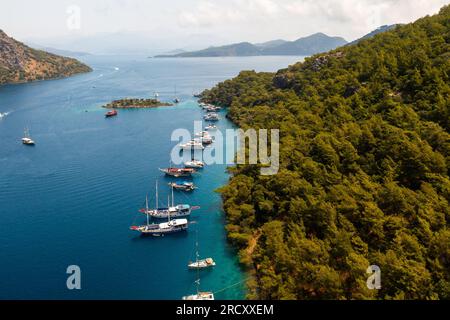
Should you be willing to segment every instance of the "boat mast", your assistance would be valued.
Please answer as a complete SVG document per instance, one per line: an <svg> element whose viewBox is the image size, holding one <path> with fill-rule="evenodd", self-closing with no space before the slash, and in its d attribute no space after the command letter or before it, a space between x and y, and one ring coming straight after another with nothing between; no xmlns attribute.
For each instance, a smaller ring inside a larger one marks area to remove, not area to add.
<svg viewBox="0 0 450 320"><path fill-rule="evenodd" d="M156 180L156 200L155 213L158 213L158 180Z"/></svg>
<svg viewBox="0 0 450 320"><path fill-rule="evenodd" d="M173 185L171 187L172 201L172 207L174 207L174 198Z"/></svg>
<svg viewBox="0 0 450 320"><path fill-rule="evenodd" d="M148 195L146 195L146 211L147 223L147 227L149 224L149 215L148 200Z"/></svg>
<svg viewBox="0 0 450 320"><path fill-rule="evenodd" d="M197 276L197 282L196 280L197 288L197 297L199 297L200 285L200 278L199 269L200 271L199 265L199 261L198 244L198 230L196 230L196 258Z"/></svg>

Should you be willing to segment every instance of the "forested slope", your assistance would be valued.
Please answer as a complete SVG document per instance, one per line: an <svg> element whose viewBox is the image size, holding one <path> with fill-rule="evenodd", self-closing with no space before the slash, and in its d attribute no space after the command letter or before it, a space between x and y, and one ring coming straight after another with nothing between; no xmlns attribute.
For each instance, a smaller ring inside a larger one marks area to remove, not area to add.
<svg viewBox="0 0 450 320"><path fill-rule="evenodd" d="M93 71L90 67L82 63L75 59L64 57L39 50L33 49L14 39L8 36L0 29L0 85L8 83L19 83L40 80L45 80L70 76L75 74Z"/></svg>
<svg viewBox="0 0 450 320"><path fill-rule="evenodd" d="M275 176L260 176L258 166L246 165L231 169L233 175L228 185L221 190L228 222L227 227L229 238L240 250L241 260L254 277L249 283L250 298L281 299L450 299L450 178L450 7L446 6L438 15L424 18L353 45L315 56L274 74L247 71L204 92L203 100L229 107L229 117L242 128L280 128L280 172ZM373 264L381 267L382 290L368 290L366 268Z"/></svg>

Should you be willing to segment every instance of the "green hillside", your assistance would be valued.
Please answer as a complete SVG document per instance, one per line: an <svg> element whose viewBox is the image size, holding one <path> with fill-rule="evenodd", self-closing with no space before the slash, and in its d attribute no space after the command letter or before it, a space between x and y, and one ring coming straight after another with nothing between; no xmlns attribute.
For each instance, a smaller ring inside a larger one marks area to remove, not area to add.
<svg viewBox="0 0 450 320"><path fill-rule="evenodd" d="M28 82L38 80L45 80L57 78L67 77L75 74L93 71L90 67L72 58L63 57L58 55L31 48L16 40L10 37L0 29L0 85L8 83L17 83Z"/></svg>
<svg viewBox="0 0 450 320"><path fill-rule="evenodd" d="M240 250L240 259L253 277L249 283L250 298L273 299L450 299L450 80L450 7L446 6L438 15L421 19L412 24L404 25L354 45L340 48L326 54L317 55L274 74L247 71L204 92L203 100L229 107L229 117L242 128L280 128L280 171L276 176L260 176L258 166L246 165L231 169L233 176L228 185L221 190L228 222L227 229L230 241ZM368 290L366 268L373 263L381 268L381 290Z"/></svg>

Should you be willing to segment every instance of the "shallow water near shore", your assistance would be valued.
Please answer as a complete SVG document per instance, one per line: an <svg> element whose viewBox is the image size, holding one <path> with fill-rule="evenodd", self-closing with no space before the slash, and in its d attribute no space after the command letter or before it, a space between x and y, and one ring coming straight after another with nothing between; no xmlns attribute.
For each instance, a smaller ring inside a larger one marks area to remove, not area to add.
<svg viewBox="0 0 450 320"><path fill-rule="evenodd" d="M193 260L197 233L201 257L214 257L215 269L201 272L201 290L217 292L216 299L245 299L245 273L240 269L236 253L227 242L220 196L213 191L227 182L226 164L205 167L193 180L199 189L190 194L175 192L176 202L201 206L192 214L189 232L157 238L143 237L129 230L130 225L145 223L145 217L139 213L147 193L154 204L155 180L159 181L161 203L165 203L169 192L168 182L172 180L163 176L158 169L169 166L170 152L176 143L170 140L172 131L180 127L193 131L193 121L202 119L203 113L192 94L235 76L242 70L275 71L302 59L298 57L256 57L232 58L157 59L135 56L87 56L82 59L93 68L94 72L64 79L0 87L0 299L177 299L195 292L196 273L187 269L188 260ZM119 110L119 117L105 119L103 105L113 100L127 97L148 98L158 91L161 101L172 102L176 90L181 102L178 106L133 110ZM68 290L66 269L70 264L81 267L81 290ZM25 127L29 128L36 147L24 147L20 141ZM233 127L222 112L218 127L222 130Z"/></svg>

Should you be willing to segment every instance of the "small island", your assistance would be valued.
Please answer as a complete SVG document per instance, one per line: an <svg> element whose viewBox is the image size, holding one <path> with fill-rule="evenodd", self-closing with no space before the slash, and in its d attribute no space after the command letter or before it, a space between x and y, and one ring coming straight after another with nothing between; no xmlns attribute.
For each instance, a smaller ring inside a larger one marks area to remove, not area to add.
<svg viewBox="0 0 450 320"><path fill-rule="evenodd" d="M125 99L115 100L108 104L103 106L103 108L112 109L124 109L145 108L154 108L164 106L173 106L173 104L169 103L162 102L156 99L147 99L131 98L129 99Z"/></svg>

